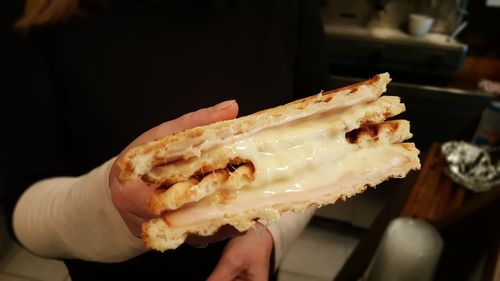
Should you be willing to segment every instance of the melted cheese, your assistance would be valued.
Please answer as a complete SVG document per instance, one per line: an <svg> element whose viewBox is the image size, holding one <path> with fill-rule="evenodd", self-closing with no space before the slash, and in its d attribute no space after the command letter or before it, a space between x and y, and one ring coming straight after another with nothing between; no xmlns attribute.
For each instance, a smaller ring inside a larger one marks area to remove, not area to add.
<svg viewBox="0 0 500 281"><path fill-rule="evenodd" d="M238 157L253 162L255 169L255 181L245 182L245 186L235 190L237 194L232 201L221 204L216 203L208 197L198 202L189 204L164 216L172 226L192 224L203 220L219 218L250 209L263 209L278 204L310 200L336 191L340 196L345 189L357 183L364 182L380 173L384 173L409 161L414 155L403 147L385 142L380 142L377 146L361 148L354 144L349 144L345 138L347 123L357 121L366 111L366 107L360 105L301 120L282 126L261 131L253 136L220 146L208 152L203 158L223 154L229 159Z"/></svg>
<svg viewBox="0 0 500 281"><path fill-rule="evenodd" d="M362 104L345 109L330 112L306 118L281 126L261 131L255 135L215 148L202 157L215 157L223 154L227 159L238 158L252 161L255 168L255 179L247 189L261 189L272 183L272 187L266 190L267 193L301 191L305 188L300 181L292 185L283 186L279 183L317 170L326 165L341 165L344 158L357 149L356 145L349 144L345 139L346 127L352 127L351 123L361 119L366 112L366 105ZM337 169L330 171L328 178L335 176Z"/></svg>

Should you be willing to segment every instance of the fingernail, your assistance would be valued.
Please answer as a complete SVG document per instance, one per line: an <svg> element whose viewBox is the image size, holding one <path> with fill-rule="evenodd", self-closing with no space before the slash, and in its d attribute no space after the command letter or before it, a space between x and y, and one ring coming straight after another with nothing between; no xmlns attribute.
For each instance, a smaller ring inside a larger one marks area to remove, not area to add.
<svg viewBox="0 0 500 281"><path fill-rule="evenodd" d="M220 111L224 110L228 108L235 103L235 100L227 100L229 101L225 101L218 104L213 107L216 111Z"/></svg>

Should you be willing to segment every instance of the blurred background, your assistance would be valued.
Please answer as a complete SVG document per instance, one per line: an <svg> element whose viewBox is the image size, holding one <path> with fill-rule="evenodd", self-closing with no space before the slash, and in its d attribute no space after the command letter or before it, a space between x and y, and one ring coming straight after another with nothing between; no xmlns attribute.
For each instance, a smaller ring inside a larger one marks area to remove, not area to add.
<svg viewBox="0 0 500 281"><path fill-rule="evenodd" d="M316 278L305 280L371 280L428 280L423 277L401 278L373 276L367 273L367 268L373 259L390 222L400 216L409 217L428 222L438 230L445 244L434 272L433 280L499 280L499 204L498 187L479 195L450 181L443 172L446 166L439 152L441 144L454 140L498 147L500 114L489 115L491 108L498 108L498 83L500 79L500 38L498 30L500 23L500 3L496 1L445 0L441 1L373 0L328 0L322 1L328 61L334 86L342 86L358 81L375 73L388 71L393 79L388 89L388 94L400 96L408 109L401 117L410 120L415 143L421 151L423 169L402 180L392 180L345 202L341 202L320 209L308 230L327 231L343 228L335 233L348 241L331 247L337 249L337 254L321 265L334 264L328 274L320 275L304 268L306 275ZM414 21L415 16L425 16L432 20L430 26ZM482 130L488 130L492 135L486 142L479 141ZM300 268L299 261L288 267L285 260L285 271ZM308 244L300 241L294 250ZM426 32L418 34L419 23Z"/></svg>
<svg viewBox="0 0 500 281"><path fill-rule="evenodd" d="M279 280L304 281L337 280L384 280L368 272L390 224L398 217L408 217L427 223L437 230L444 246L440 250L435 264L422 269L432 271L432 280L500 280L499 241L500 212L498 186L478 194L450 180L443 172L447 165L439 151L441 144L455 140L462 140L474 144L498 148L499 141L500 107L497 102L500 90L500 0L321 0L327 58L333 86L340 87L364 80L380 72L390 72L392 79L387 94L400 96L407 107L406 112L398 117L410 120L416 146L420 149L423 168L404 179L391 180L352 199L319 209L311 222L284 259L280 269ZM70 280L62 262L43 259L32 255L13 242L1 226L0 239L0 280ZM485 131L490 132L486 138L479 136ZM382 262L381 270L389 265ZM396 272L398 265L390 264ZM0 223L4 223L4 218L0 215Z"/></svg>

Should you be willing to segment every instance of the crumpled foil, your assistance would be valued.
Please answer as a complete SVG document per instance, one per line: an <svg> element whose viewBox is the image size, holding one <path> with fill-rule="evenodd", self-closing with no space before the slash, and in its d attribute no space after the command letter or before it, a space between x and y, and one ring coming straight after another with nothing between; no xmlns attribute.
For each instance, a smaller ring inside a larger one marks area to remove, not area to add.
<svg viewBox="0 0 500 281"><path fill-rule="evenodd" d="M500 185L500 147L481 147L462 141L453 141L442 144L441 150L448 164L447 170L445 171L452 180L474 192L484 192L489 190L495 186Z"/></svg>

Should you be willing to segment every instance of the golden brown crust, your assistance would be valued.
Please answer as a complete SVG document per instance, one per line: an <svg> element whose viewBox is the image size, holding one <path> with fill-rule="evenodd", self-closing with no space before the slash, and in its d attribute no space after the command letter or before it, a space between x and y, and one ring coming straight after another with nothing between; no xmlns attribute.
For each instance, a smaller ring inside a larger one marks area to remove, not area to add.
<svg viewBox="0 0 500 281"><path fill-rule="evenodd" d="M119 179L123 181L139 179L154 167L179 159L188 159L194 156L198 156L200 152L223 142L232 140L260 130L311 115L364 102L373 101L386 91L386 86L390 80L389 73L377 74L371 79L364 82L312 96L281 106L261 111L248 116L238 118L233 120L223 121L183 131L130 149L116 161L120 171Z"/></svg>
<svg viewBox="0 0 500 281"><path fill-rule="evenodd" d="M251 181L253 178L254 169L251 163L245 163L231 171L230 169L223 169L210 172L198 179L192 178L177 183L165 189L161 188L155 191L149 203L149 212L153 215L157 216L161 214L165 211L176 210L184 205L192 202L196 202L206 197L213 195L213 203L222 203L230 199L232 195L231 191L246 181Z"/></svg>
<svg viewBox="0 0 500 281"><path fill-rule="evenodd" d="M382 142L385 143L398 143L403 141L412 137L412 135L410 132L410 123L406 120L392 120L379 123L366 124L358 128L346 133L346 138L349 143L356 144L360 146L364 146L375 145Z"/></svg>

